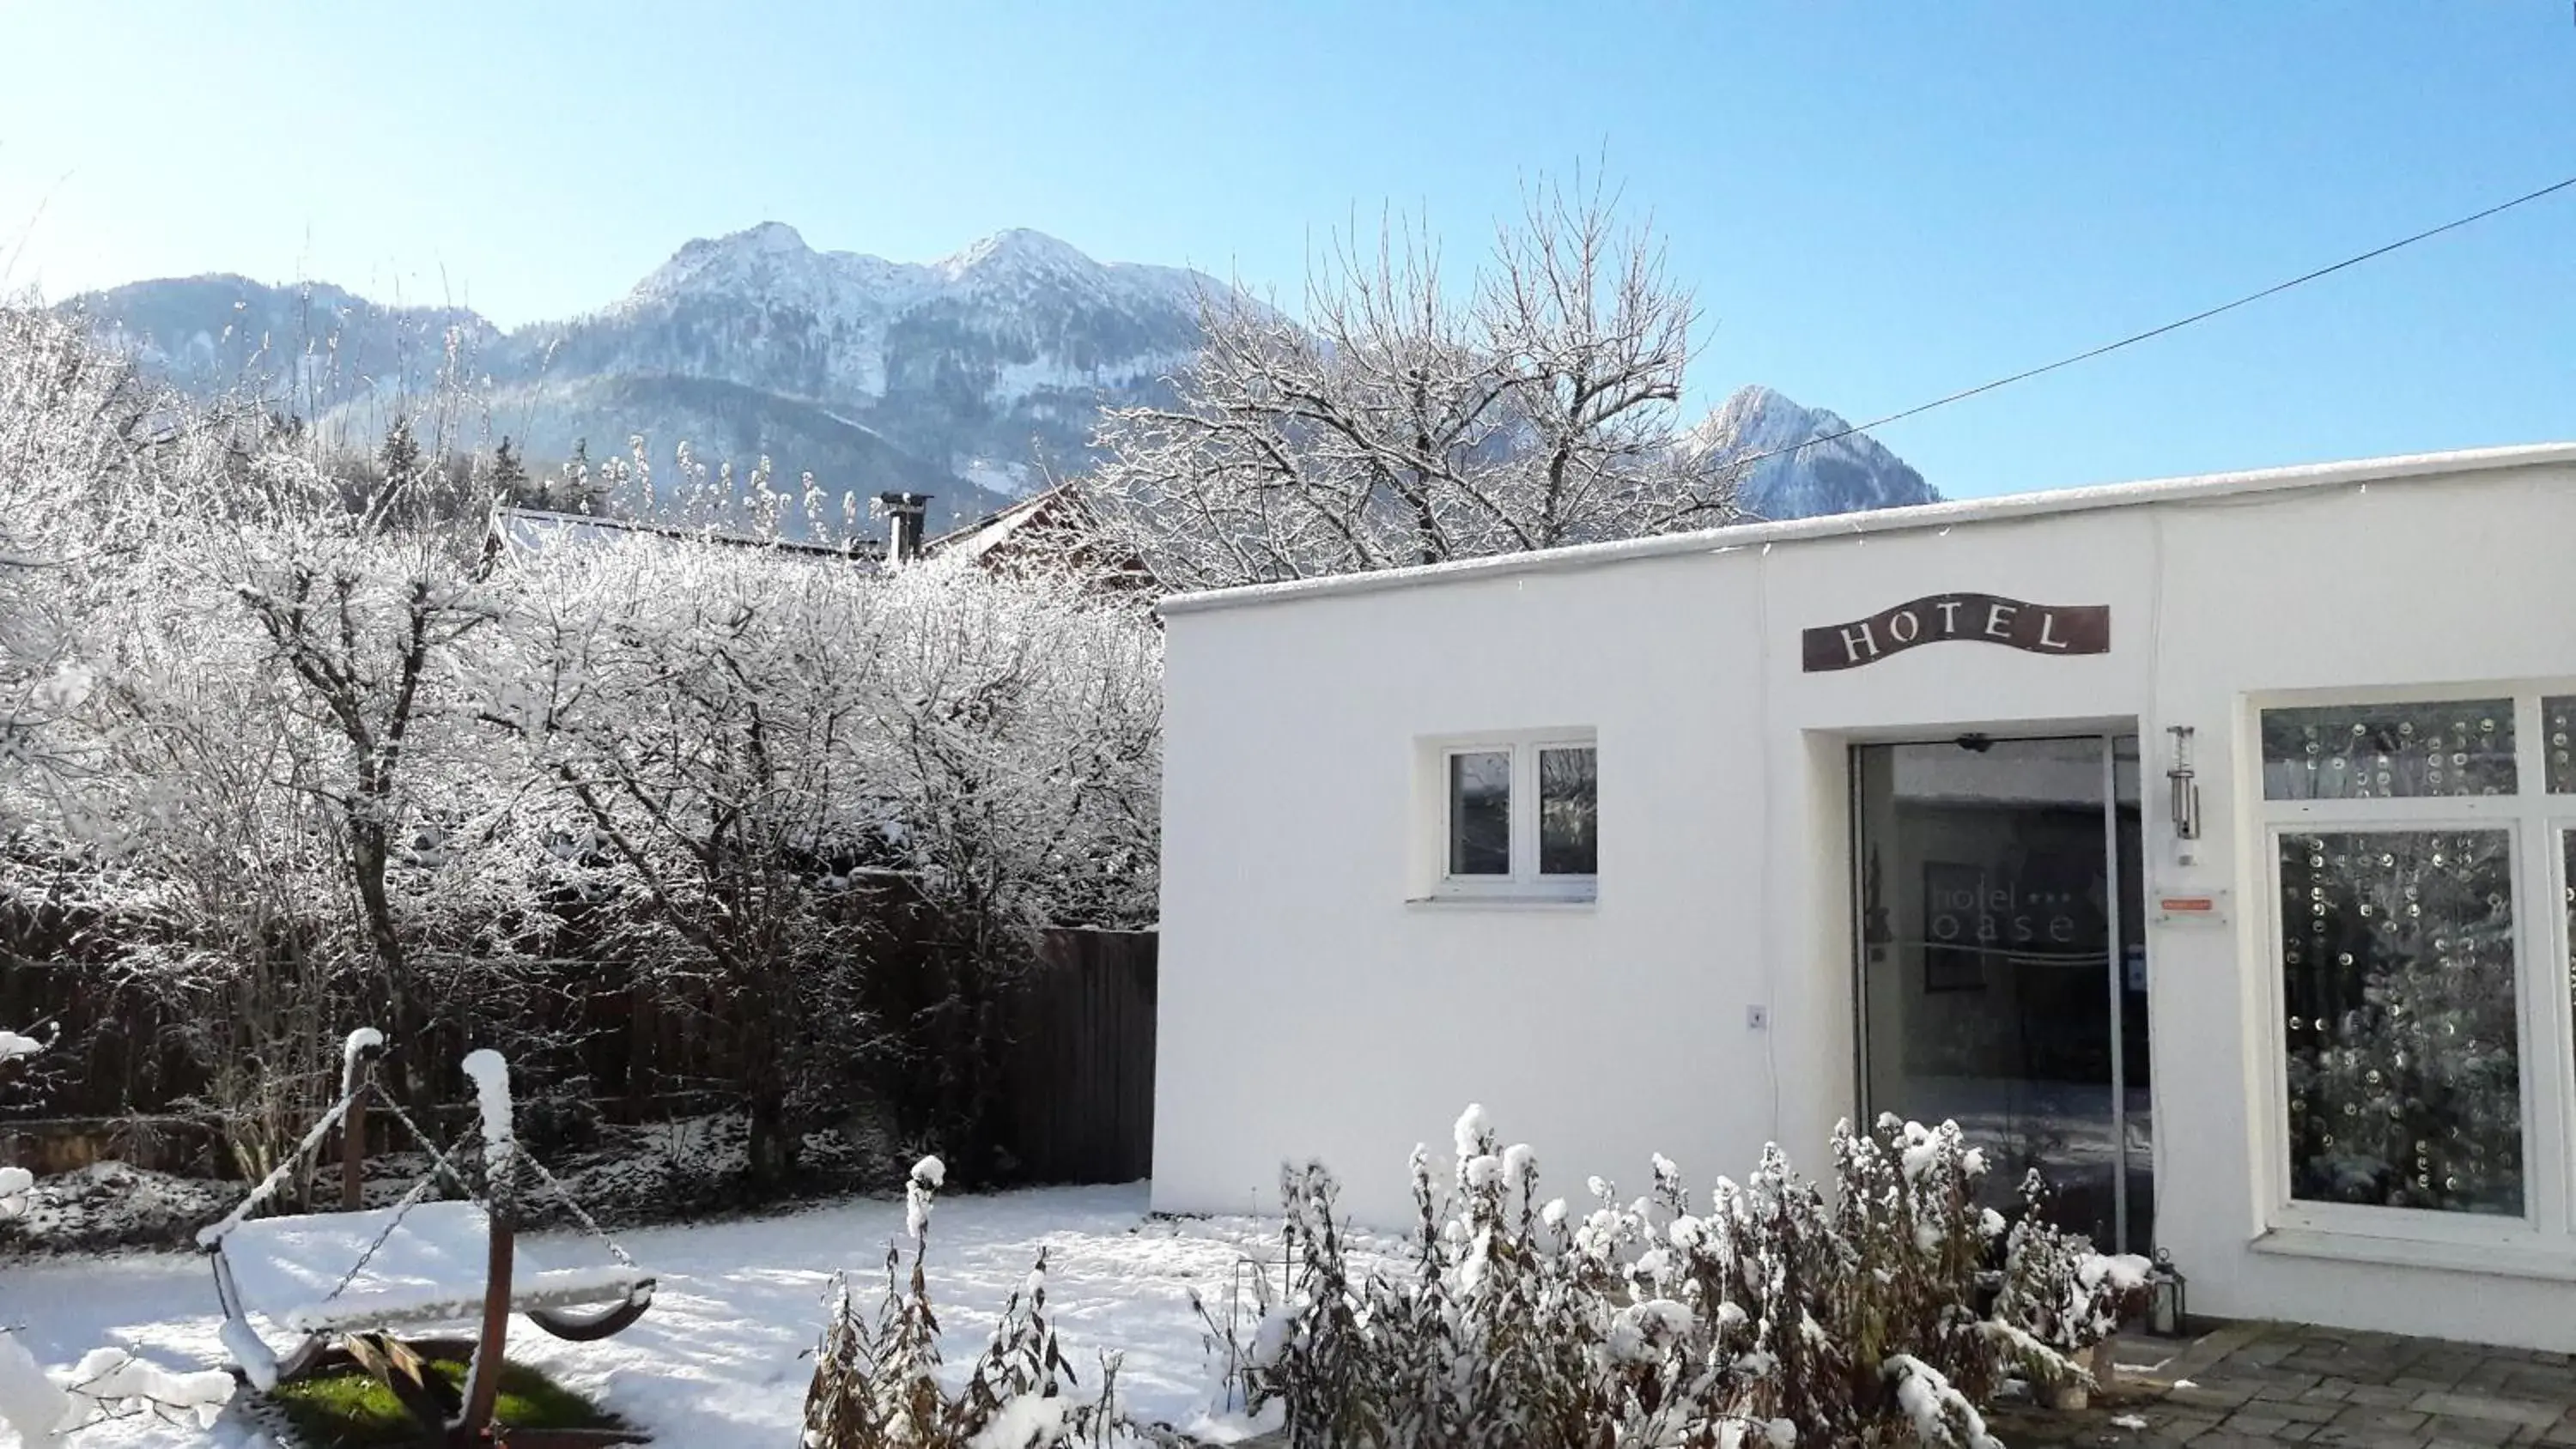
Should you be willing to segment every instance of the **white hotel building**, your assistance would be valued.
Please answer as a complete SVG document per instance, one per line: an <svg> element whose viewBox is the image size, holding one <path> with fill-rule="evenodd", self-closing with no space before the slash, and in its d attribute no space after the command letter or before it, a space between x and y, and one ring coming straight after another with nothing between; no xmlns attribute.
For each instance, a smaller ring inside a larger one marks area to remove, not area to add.
<svg viewBox="0 0 2576 1449"><path fill-rule="evenodd" d="M1154 1204L1168 1211L1271 1209L1283 1158L1328 1161L1361 1221L1406 1218L1405 1156L1475 1100L1572 1195L1590 1172L1640 1184L1659 1150L1704 1184L1749 1170L1766 1139L1818 1170L1835 1119L1884 1112L1958 1120L2000 1160L1999 1187L2035 1165L2061 1186L2061 1216L2131 1249L2166 1248L2191 1282L2192 1308L2576 1351L2576 1043L2569 934L2576 817L2576 444L2361 462L1952 503L1171 599Z"/></svg>

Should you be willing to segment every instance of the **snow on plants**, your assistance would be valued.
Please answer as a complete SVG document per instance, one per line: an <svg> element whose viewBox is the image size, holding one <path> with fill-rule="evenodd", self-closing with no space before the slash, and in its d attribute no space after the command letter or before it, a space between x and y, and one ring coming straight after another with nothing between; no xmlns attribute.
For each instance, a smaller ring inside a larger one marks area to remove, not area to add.
<svg viewBox="0 0 2576 1449"><path fill-rule="evenodd" d="M91 1350L66 1372L49 1376L16 1333L0 1333L0 1422L15 1430L24 1449L53 1449L74 1433L113 1419L147 1414L168 1422L211 1428L234 1394L233 1377L220 1370L174 1371L112 1346Z"/></svg>
<svg viewBox="0 0 2576 1449"><path fill-rule="evenodd" d="M1040 930L1150 922L1155 894L1161 638L1141 590L1098 590L1076 566L1011 575L930 561L898 571L775 545L788 508L765 463L742 478L682 451L676 481L636 465L567 464L568 494L624 514L710 502L760 536L723 540L496 515L496 456L470 457L471 361L457 358L369 456L342 436L270 422L248 396L201 408L162 394L69 316L0 304L0 455L12 460L0 539L0 905L12 953L117 982L123 1023L157 1042L124 1084L139 1112L179 1108L214 1120L227 1169L253 1181L293 1150L348 1069L346 1026L375 1019L398 1050L433 1019L531 1064L566 1062L589 1036L531 1003L611 994L685 1014L724 998L728 1032L692 1088L750 1123L744 1176L773 1196L804 1183L799 1146L856 1099L886 1103L897 1139L941 1142L960 1182L1001 1172L985 1086L1005 1046L989 1009L1032 967ZM917 905L935 932L947 1001L912 1001L921 973L905 953L874 948ZM18 1059L44 1033L16 1023L0 1059L72 1076L75 1051ZM384 1085L408 1107L423 1106L420 1069L395 1056ZM959 1067L935 1094L917 1086L924 1059ZM28 931L46 918L84 922L75 943Z"/></svg>
<svg viewBox="0 0 2576 1449"><path fill-rule="evenodd" d="M889 1249L883 1298L873 1316L862 1312L846 1275L835 1281L832 1313L818 1348L805 1402L804 1449L1095 1449L1177 1439L1160 1426L1136 1426L1118 1408L1116 1386L1121 1360L1114 1352L1102 1354L1096 1391L1083 1395L1048 1315L1046 1248L1039 1247L1033 1266L1006 1305L962 1386L952 1390L942 1382L939 1332L925 1271L931 1210L945 1170L939 1158L929 1156L916 1165L907 1184L906 1231L910 1254L909 1279L903 1276L905 1247Z"/></svg>
<svg viewBox="0 0 2576 1449"><path fill-rule="evenodd" d="M1373 250L1350 242L1317 259L1298 319L1242 298L1206 298L1198 353L1168 375L1172 398L1102 412L1083 496L1110 536L1173 590L1255 584L1661 533L1733 517L1735 481L1719 449L1695 443L1677 406L1689 357L1690 296L1663 276L1645 232L1630 234L1611 197L1542 181L1462 286L1423 231L1395 220Z"/></svg>
<svg viewBox="0 0 2576 1449"><path fill-rule="evenodd" d="M1897 1400L1918 1439L1926 1445L1957 1445L1961 1449L2002 1449L2001 1443L1989 1434L1976 1407L1938 1370L1907 1353L1890 1356L1884 1370L1895 1386Z"/></svg>
<svg viewBox="0 0 2576 1449"><path fill-rule="evenodd" d="M8 1241L13 1248L39 1253L100 1251L131 1245L176 1246L188 1240L196 1227L228 1209L238 1186L159 1173L108 1160L36 1179L24 1191L23 1206L8 1221Z"/></svg>
<svg viewBox="0 0 2576 1449"><path fill-rule="evenodd" d="M16 1333L0 1335L0 1421L16 1431L27 1449L47 1449L58 1440L58 1430L75 1410L68 1394L46 1374Z"/></svg>
<svg viewBox="0 0 2576 1449"><path fill-rule="evenodd" d="M2092 1375L2075 1360L2146 1309L2151 1292L2147 1260L2133 1255L2101 1255L2088 1239L2052 1226L2046 1218L2047 1185L2035 1171L2022 1184L2024 1211L2009 1236L2004 1282L1995 1306L1995 1320L2033 1378L2051 1384L2090 1384Z"/></svg>
<svg viewBox="0 0 2576 1449"><path fill-rule="evenodd" d="M1118 1352L1117 1407L1140 1424L1172 1423L1213 1444L1247 1432L1247 1420L1214 1420L1220 1391L1192 1294L1222 1306L1238 1262L1264 1259L1279 1283L1278 1224L1251 1218L1149 1220L1146 1190L1128 1185L940 1196L926 1269L937 1292L937 1379L954 1397L989 1348L996 1314L1017 1291L1026 1307L1036 1254L1046 1252L1044 1319L1076 1376L1070 1408L1097 1398L1101 1354ZM876 1305L885 1245L906 1240L900 1194L721 1220L620 1231L621 1242L660 1279L653 1308L635 1327L610 1339L576 1344L517 1327L512 1354L672 1446L796 1445L833 1274L846 1269L863 1313ZM204 1259L195 1253L157 1251L10 1262L0 1269L0 1322L23 1325L20 1335L45 1370L61 1377L92 1347L111 1343L177 1372L230 1361ZM145 1414L88 1429L70 1442L78 1449L249 1449L257 1440L246 1402L211 1431ZM597 1242L578 1232L529 1231L521 1240L533 1261L564 1268L597 1261Z"/></svg>
<svg viewBox="0 0 2576 1449"><path fill-rule="evenodd" d="M907 1235L916 1240L925 1239L936 1192L944 1184L945 1166L937 1156L928 1156L917 1162L908 1175L906 1189L907 1213Z"/></svg>
<svg viewBox="0 0 2576 1449"><path fill-rule="evenodd" d="M1406 1262L1361 1268L1346 1258L1332 1175L1318 1163L1283 1172L1283 1204L1296 1281L1248 1348L1228 1354L1237 1388L1254 1410L1278 1414L1293 1445L1407 1449L1430 1445L1565 1446L1626 1442L1690 1449L1756 1444L1998 1449L1977 1408L2012 1374L2081 1375L2065 1355L2135 1306L2125 1285L2140 1277L2128 1264L2069 1248L2083 1241L2031 1221L2000 1242L2002 1221L1975 1201L1985 1164L1952 1123L1931 1127L1886 1118L1871 1131L1836 1130L1831 1192L1797 1175L1775 1146L1742 1185L1723 1179L1701 1197L1668 1158L1651 1160L1651 1190L1631 1199L1599 1176L1587 1180L1594 1206L1578 1214L1540 1196L1536 1161L1525 1149L1502 1147L1482 1109L1470 1108L1453 1129L1454 1166L1444 1183L1420 1149L1412 1163L1417 1220ZM2039 1299L2068 1311L2042 1325L1980 1317L1975 1305L2000 1251L2014 1312Z"/></svg>

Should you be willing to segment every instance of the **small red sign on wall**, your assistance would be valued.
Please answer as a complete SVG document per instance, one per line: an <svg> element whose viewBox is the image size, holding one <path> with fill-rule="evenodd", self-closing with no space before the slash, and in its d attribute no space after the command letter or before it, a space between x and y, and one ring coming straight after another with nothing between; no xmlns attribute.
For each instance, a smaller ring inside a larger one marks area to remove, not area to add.
<svg viewBox="0 0 2576 1449"><path fill-rule="evenodd" d="M2158 925L2186 925L2200 923L2226 924L2228 920L2229 893L2223 889L2158 891L2153 898L2154 920Z"/></svg>
<svg viewBox="0 0 2576 1449"><path fill-rule="evenodd" d="M1951 593L1920 598L1851 623L1807 628L1802 634L1804 672L1821 672L1857 668L1926 643L1962 641L1994 644L2034 653L2073 655L2106 653L2110 646L2110 611L2107 605L2079 606L2045 605L1983 593Z"/></svg>

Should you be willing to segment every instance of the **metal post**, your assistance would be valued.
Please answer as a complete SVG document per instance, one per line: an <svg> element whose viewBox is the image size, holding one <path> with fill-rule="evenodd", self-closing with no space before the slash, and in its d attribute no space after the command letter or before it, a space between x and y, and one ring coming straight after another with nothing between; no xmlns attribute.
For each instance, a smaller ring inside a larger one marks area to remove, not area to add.
<svg viewBox="0 0 2576 1449"><path fill-rule="evenodd" d="M1852 1022L1854 1049L1852 1063L1855 1119L1865 1134L1875 1120L1870 1093L1871 1026L1868 1003L1871 985L1869 929L1864 852L1869 845L1866 803L1868 768L1863 745L1853 744L1846 746L1846 839L1848 854L1848 913L1852 938Z"/></svg>
<svg viewBox="0 0 2576 1449"><path fill-rule="evenodd" d="M2104 801L2106 958L2109 994L2111 1118L2112 1145L2114 1252L2129 1251L2129 1183L2125 1091L2125 955L2121 918L2122 868L2118 811L2116 735L2102 736Z"/></svg>
<svg viewBox="0 0 2576 1449"><path fill-rule="evenodd" d="M483 1444L492 1425L505 1360L507 1327L510 1310L514 1248L514 1233L506 1193L495 1193L490 1212L486 1294L461 1416L451 1429L451 1443L458 1446Z"/></svg>

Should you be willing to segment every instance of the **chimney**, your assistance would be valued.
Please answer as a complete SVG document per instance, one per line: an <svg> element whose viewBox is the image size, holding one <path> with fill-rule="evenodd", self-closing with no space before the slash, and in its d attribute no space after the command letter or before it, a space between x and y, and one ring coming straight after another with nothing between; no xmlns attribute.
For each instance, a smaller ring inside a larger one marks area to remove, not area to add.
<svg viewBox="0 0 2576 1449"><path fill-rule="evenodd" d="M899 565L918 558L922 552L926 509L932 495L920 493L888 492L877 496L877 509L888 521L889 535L885 560L888 565Z"/></svg>

